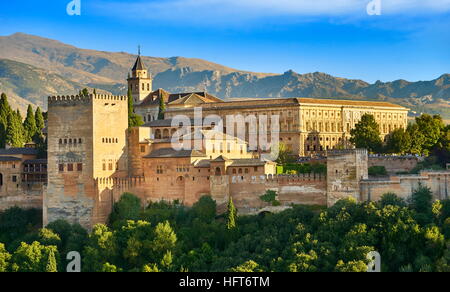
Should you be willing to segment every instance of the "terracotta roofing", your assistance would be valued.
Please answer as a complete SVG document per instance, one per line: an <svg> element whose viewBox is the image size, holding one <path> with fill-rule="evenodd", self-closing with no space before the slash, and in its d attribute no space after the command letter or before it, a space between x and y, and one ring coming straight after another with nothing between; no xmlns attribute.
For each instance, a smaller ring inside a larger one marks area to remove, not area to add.
<svg viewBox="0 0 450 292"><path fill-rule="evenodd" d="M153 151L148 155L143 158L179 158L198 157L205 157L207 156L203 153L199 151L193 150L182 150L178 151L172 148L161 148L163 149L158 149Z"/></svg>
<svg viewBox="0 0 450 292"><path fill-rule="evenodd" d="M172 127L172 123L173 119L167 119L163 120L157 120L146 123L141 127ZM194 125L194 121L195 120L191 119L191 125Z"/></svg>
<svg viewBox="0 0 450 292"><path fill-rule="evenodd" d="M387 102L368 101L350 100L323 99L307 98L267 98L251 99L243 98L240 100L236 100L218 103L210 103L202 104L202 108L205 110L213 110L226 108L227 109L235 109L268 108L290 106L300 106L303 104L326 105L344 106L371 107L383 107L407 110L405 107L395 104ZM171 108L166 111L181 111L186 110L183 108Z"/></svg>
<svg viewBox="0 0 450 292"><path fill-rule="evenodd" d="M6 156L0 156L0 162L21 161L21 159L16 157Z"/></svg>
<svg viewBox="0 0 450 292"><path fill-rule="evenodd" d="M229 166L234 167L242 167L249 166L247 167L259 166L263 166L270 162L259 160L261 159L233 159L231 165Z"/></svg>
<svg viewBox="0 0 450 292"><path fill-rule="evenodd" d="M231 161L222 155L218 157L211 161L212 162L222 162Z"/></svg>
<svg viewBox="0 0 450 292"><path fill-rule="evenodd" d="M149 94L139 105L136 105L136 107L142 107L160 105L160 99L163 98L164 102L168 104L172 103L180 99L184 99L193 95L194 95L201 99L205 102L209 103L213 102L218 103L224 102L222 100L216 97L205 92L199 92L177 93L172 94L168 92L163 89L158 89Z"/></svg>
<svg viewBox="0 0 450 292"><path fill-rule="evenodd" d="M137 59L132 69L132 71L141 70L146 70L146 69L140 55L137 58Z"/></svg>
<svg viewBox="0 0 450 292"><path fill-rule="evenodd" d="M38 154L38 150L34 148L10 148L8 149L0 149L0 155L36 155Z"/></svg>
<svg viewBox="0 0 450 292"><path fill-rule="evenodd" d="M47 164L48 162L48 160L46 159L34 159L30 160L27 160L22 163L26 164Z"/></svg>
<svg viewBox="0 0 450 292"><path fill-rule="evenodd" d="M399 105L387 102L370 101L348 100L341 100L325 99L303 98L297 98L297 99L300 104L304 103L309 104L320 104L327 105L334 104L338 105L357 106L366 106L387 107L403 108L405 107Z"/></svg>

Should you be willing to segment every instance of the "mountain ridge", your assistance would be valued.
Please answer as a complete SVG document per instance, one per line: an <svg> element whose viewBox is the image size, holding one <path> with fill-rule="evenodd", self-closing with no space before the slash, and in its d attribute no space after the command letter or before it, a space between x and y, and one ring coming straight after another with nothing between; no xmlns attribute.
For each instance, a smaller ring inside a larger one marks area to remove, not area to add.
<svg viewBox="0 0 450 292"><path fill-rule="evenodd" d="M413 82L401 79L388 82L378 81L372 84L360 79L347 79L320 72L301 74L289 70L282 74L248 72L235 69L201 59L178 57L163 58L142 56L144 62L154 77L154 88L162 88L171 92L201 91L205 90L221 98L252 98L303 97L390 101L410 108L417 113L424 112L442 114L445 118L450 119L450 74L444 74L430 81L419 81ZM28 75L30 79L32 74L45 75L46 81L54 78L65 86L59 91L63 92L67 89L83 86L101 89L114 94L126 94L126 77L137 55L120 52L110 52L82 49L54 40L21 33L0 37L0 57L47 71L38 73L34 68L28 74L23 69L21 74ZM19 88L21 84L10 79L18 78L16 74L10 70L2 76L4 85L9 78L9 91L16 96L19 104L25 100L33 103L39 95L45 91L46 84L43 88L33 87L35 91L25 95Z"/></svg>

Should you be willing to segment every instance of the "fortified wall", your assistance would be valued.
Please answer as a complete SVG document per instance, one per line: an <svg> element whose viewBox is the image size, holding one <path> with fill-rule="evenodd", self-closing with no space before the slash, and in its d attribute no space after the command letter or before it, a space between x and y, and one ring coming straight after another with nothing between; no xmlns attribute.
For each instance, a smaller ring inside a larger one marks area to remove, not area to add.
<svg viewBox="0 0 450 292"><path fill-rule="evenodd" d="M435 200L442 200L449 199L450 189L450 171L444 171L442 172L423 172L419 175L414 175L392 176L388 179L382 180L371 180L369 179L361 181L361 201L376 201L380 200L382 195L388 193L394 193L401 198L408 199L414 191L421 185L430 188L433 193Z"/></svg>
<svg viewBox="0 0 450 292"><path fill-rule="evenodd" d="M230 196L232 197L235 205L239 210L241 214L252 213L257 210L266 207L267 203L263 202L260 197L270 190L278 193L277 200L284 206L289 206L293 204L316 205L327 205L327 184L326 177L318 174L306 174L298 176L271 175L265 176L216 176L211 178L211 195L218 205L226 205Z"/></svg>
<svg viewBox="0 0 450 292"><path fill-rule="evenodd" d="M423 158L419 157L411 156L369 156L369 167L377 166L381 166L385 167L388 174L395 175L401 173L406 173L410 172L417 166L419 162L423 161Z"/></svg>

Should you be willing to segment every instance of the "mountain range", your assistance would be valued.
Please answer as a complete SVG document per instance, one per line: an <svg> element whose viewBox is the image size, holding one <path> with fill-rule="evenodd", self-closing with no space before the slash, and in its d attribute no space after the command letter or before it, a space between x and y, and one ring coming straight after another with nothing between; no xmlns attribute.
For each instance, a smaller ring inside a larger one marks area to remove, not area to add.
<svg viewBox="0 0 450 292"><path fill-rule="evenodd" d="M445 119L450 119L450 74L445 74L431 81L410 82L403 80L388 82L377 81L373 84L360 80L341 78L318 72L306 74L299 74L291 70L281 74L261 73L242 71L203 60L178 57L167 58L143 57L145 63L154 78L154 88L162 88L170 92L207 91L212 94L225 99L232 98L246 98L309 97L389 101L412 108L412 114L419 114L423 112L442 114ZM28 103L45 107L45 98L50 95L74 94L84 87L96 88L98 92L109 92L115 94L126 94L126 78L137 56L121 52L109 52L81 49L58 41L21 33L17 33L9 36L0 37L0 91L8 94L13 105L21 109L25 108Z"/></svg>

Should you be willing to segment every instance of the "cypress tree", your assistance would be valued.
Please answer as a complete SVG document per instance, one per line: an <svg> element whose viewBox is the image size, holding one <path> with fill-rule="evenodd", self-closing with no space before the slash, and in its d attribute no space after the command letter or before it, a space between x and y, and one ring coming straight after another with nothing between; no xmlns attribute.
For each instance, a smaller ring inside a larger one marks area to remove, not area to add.
<svg viewBox="0 0 450 292"><path fill-rule="evenodd" d="M15 112L11 112L9 116L8 117L8 125L6 133L6 144L8 144L12 147L23 147L24 143L24 130L23 128L21 116L19 111Z"/></svg>
<svg viewBox="0 0 450 292"><path fill-rule="evenodd" d="M129 127L132 127L132 117L134 113L134 109L132 93L131 88L129 88L128 91L128 121Z"/></svg>
<svg viewBox="0 0 450 292"><path fill-rule="evenodd" d="M48 273L54 273L58 272L57 267L56 257L54 248L52 247L48 247L49 251L48 252L48 256L45 268L45 272Z"/></svg>
<svg viewBox="0 0 450 292"><path fill-rule="evenodd" d="M42 133L42 130L45 126L45 122L44 117L40 108L41 107L37 107L35 114L36 126L39 133Z"/></svg>
<svg viewBox="0 0 450 292"><path fill-rule="evenodd" d="M158 119L160 120L164 120L165 116L166 105L165 104L164 99L161 95L160 99L159 110Z"/></svg>
<svg viewBox="0 0 450 292"><path fill-rule="evenodd" d="M128 91L128 123L129 127L138 127L144 124L142 120L141 116L138 115L134 113L134 107L132 93L130 88Z"/></svg>
<svg viewBox="0 0 450 292"><path fill-rule="evenodd" d="M228 205L227 218L227 229L230 230L235 229L236 227L236 222L237 212L235 207L233 201L232 197L230 196Z"/></svg>
<svg viewBox="0 0 450 292"><path fill-rule="evenodd" d="M23 125L25 132L24 138L26 143L31 142L32 142L38 132L38 128L37 128L35 116L31 105L29 105L27 111L27 116L23 124Z"/></svg>
<svg viewBox="0 0 450 292"><path fill-rule="evenodd" d="M8 102L6 94L2 93L1 95L0 104L0 148L4 148L6 145L6 134L8 126L8 119L9 115L13 112Z"/></svg>

